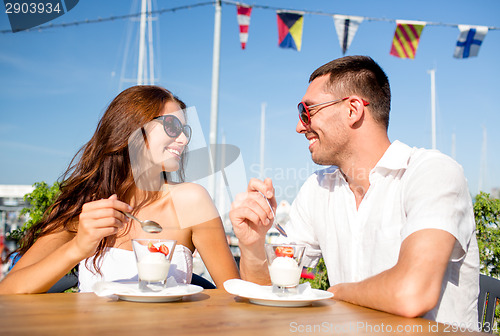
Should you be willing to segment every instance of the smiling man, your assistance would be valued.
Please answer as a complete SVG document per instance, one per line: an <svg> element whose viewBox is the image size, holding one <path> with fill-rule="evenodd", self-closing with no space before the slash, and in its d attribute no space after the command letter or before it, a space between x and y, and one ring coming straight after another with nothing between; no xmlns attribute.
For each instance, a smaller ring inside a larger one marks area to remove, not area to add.
<svg viewBox="0 0 500 336"><path fill-rule="evenodd" d="M410 147L398 141L390 142L387 134L390 106L390 87L386 74L371 58L363 56L350 56L334 60L318 68L310 77L310 84L298 108L300 118L295 130L307 138L312 159L317 164L330 166L311 175L303 185L292 206L289 222L286 226L288 241L307 244L309 265L313 266L320 256L324 257L331 286L329 290L338 299L408 317L420 316L441 322L458 324L477 330L477 308L479 260L471 198L461 166L441 152ZM272 213L260 192L267 196L272 204L276 205L272 180L251 179L246 193L238 195L232 206L230 216L241 250L241 274L244 279L262 284L270 284L264 250L265 235L272 223Z"/></svg>

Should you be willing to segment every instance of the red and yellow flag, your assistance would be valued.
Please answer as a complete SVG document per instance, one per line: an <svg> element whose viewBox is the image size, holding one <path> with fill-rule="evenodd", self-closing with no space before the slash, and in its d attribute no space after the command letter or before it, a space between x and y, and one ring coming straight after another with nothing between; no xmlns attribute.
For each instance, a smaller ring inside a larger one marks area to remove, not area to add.
<svg viewBox="0 0 500 336"><path fill-rule="evenodd" d="M392 55L401 58L407 58L414 59L417 49L419 42L420 36L426 23L419 21L407 21L397 20L396 22L397 24L390 53Z"/></svg>

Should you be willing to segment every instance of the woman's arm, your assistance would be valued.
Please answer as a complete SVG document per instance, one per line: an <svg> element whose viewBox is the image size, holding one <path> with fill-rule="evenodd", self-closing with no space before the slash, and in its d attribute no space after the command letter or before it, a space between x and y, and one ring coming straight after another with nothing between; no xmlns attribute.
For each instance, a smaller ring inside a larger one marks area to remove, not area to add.
<svg viewBox="0 0 500 336"><path fill-rule="evenodd" d="M72 269L81 259L72 241L74 236L67 231L63 231L38 238L34 244L21 258L7 275L0 283L0 294L42 293L50 289L55 283Z"/></svg>
<svg viewBox="0 0 500 336"><path fill-rule="evenodd" d="M178 187L173 193L173 199L180 226L185 228L190 227L192 234L192 241L194 245L199 252L202 259L217 287L221 288L225 280L236 278L240 278L238 270L227 241L222 222L209 194L204 188L196 184L187 183Z"/></svg>
<svg viewBox="0 0 500 336"><path fill-rule="evenodd" d="M117 199L115 194L109 198L84 204L78 220L78 232L74 234L67 231L63 228L59 231L40 237L22 257L8 274L0 283L0 294L35 293L45 292L82 260L91 256L95 253L99 243L104 237L116 234L128 220L120 211L131 211L130 207Z"/></svg>
<svg viewBox="0 0 500 336"><path fill-rule="evenodd" d="M233 256L228 245L225 233L220 218L216 218L207 222L194 226L192 238L194 244L199 252L202 259L217 287L222 288L223 283L229 279L240 278L238 270Z"/></svg>

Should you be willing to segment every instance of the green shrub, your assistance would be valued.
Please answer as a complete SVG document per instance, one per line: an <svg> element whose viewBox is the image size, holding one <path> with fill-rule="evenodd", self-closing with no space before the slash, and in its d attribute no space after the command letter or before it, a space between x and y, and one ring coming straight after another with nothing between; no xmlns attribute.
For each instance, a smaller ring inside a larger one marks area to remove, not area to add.
<svg viewBox="0 0 500 336"><path fill-rule="evenodd" d="M326 290L330 287L325 263L323 258L320 258L319 262L315 268L307 268L307 271L310 272L314 273L315 276L314 279L307 279L301 278L301 283L309 282L311 286L311 288L317 289Z"/></svg>
<svg viewBox="0 0 500 336"><path fill-rule="evenodd" d="M475 197L474 210L476 226L476 232L480 258L480 273L496 278L500 278L500 218L500 200L491 197L486 193L482 192ZM494 334L498 334L500 327L500 306L497 306L495 312L496 329Z"/></svg>
<svg viewBox="0 0 500 336"><path fill-rule="evenodd" d="M23 200L29 204L29 206L22 209L20 213L20 216L28 215L28 219L23 225L23 226L9 233L5 238L18 242L24 235L26 230L41 220L45 212L55 201L60 191L60 183L56 182L51 186L42 181L43 182L37 182L32 186L35 188L31 193L25 194Z"/></svg>
<svg viewBox="0 0 500 336"><path fill-rule="evenodd" d="M476 232L480 256L480 273L497 278L500 278L500 199L491 198L489 194L482 192L476 196L474 206L474 211L476 226Z"/></svg>

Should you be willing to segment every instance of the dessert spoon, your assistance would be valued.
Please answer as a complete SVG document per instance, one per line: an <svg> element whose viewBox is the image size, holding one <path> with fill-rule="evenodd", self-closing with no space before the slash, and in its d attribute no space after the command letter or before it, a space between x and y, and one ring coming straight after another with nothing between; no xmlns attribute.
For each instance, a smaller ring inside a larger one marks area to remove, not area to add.
<svg viewBox="0 0 500 336"><path fill-rule="evenodd" d="M287 235L285 231L281 225L276 221L276 215L268 199L262 192L258 191L265 199L267 203L270 208L273 215L273 225L277 230L279 233L285 237L287 237Z"/></svg>
<svg viewBox="0 0 500 336"><path fill-rule="evenodd" d="M142 229L146 232L151 233L158 233L162 231L162 227L156 222L155 221L147 220L142 221L137 218L131 214L127 212L121 212L125 215L141 224Z"/></svg>

